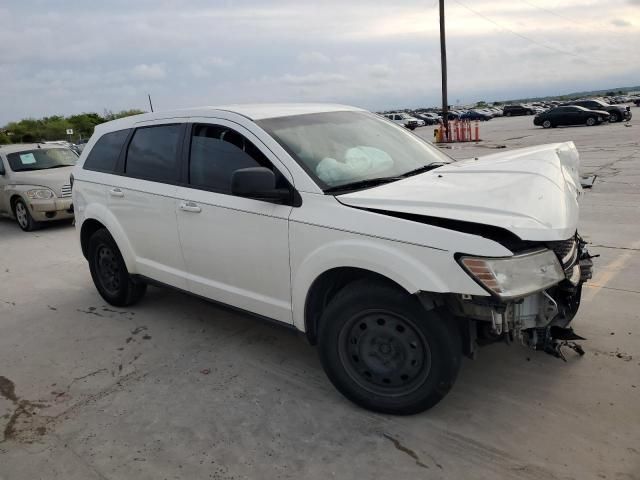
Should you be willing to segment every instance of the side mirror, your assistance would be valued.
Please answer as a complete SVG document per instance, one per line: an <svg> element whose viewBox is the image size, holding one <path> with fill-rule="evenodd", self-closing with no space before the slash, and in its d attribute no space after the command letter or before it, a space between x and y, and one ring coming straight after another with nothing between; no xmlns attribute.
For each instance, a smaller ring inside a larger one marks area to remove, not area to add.
<svg viewBox="0 0 640 480"><path fill-rule="evenodd" d="M264 200L270 200L283 202L290 199L292 193L287 189L276 189L276 179L273 171L264 167L251 167L237 170L233 172L232 177L231 186L232 194L240 196Z"/></svg>

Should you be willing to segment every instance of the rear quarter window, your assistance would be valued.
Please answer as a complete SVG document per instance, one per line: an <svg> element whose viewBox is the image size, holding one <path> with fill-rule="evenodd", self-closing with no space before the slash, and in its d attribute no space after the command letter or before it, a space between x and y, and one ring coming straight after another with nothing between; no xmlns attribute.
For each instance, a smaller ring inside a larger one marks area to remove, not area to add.
<svg viewBox="0 0 640 480"><path fill-rule="evenodd" d="M84 164L84 169L103 172L111 173L115 172L118 159L124 144L130 131L130 129L108 133L102 136L96 143L89 154Z"/></svg>

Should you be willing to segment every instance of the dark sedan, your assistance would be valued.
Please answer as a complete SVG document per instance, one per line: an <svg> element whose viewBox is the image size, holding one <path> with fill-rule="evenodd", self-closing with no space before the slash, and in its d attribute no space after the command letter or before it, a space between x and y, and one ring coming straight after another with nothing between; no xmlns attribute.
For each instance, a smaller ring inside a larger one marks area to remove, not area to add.
<svg viewBox="0 0 640 480"><path fill-rule="evenodd" d="M609 113L597 110L590 110L583 107L571 105L573 106L562 106L537 114L534 118L534 125L540 126L547 128L563 125L575 125L584 124L588 126L599 124L609 119Z"/></svg>
<svg viewBox="0 0 640 480"><path fill-rule="evenodd" d="M632 115L629 108L608 104L600 100L594 99L588 100L577 100L563 105L574 105L583 107L592 110L597 110L609 112L609 121L613 123L631 119Z"/></svg>
<svg viewBox="0 0 640 480"><path fill-rule="evenodd" d="M492 117L491 116L478 111L473 110L469 110L469 111L463 113L460 117L460 119L467 120L476 120L487 121L492 119Z"/></svg>

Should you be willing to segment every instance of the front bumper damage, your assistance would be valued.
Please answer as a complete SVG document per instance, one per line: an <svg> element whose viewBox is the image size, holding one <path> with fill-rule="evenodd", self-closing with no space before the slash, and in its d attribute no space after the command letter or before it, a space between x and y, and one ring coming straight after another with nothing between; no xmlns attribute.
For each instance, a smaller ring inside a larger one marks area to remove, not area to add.
<svg viewBox="0 0 640 480"><path fill-rule="evenodd" d="M578 310L581 299L583 284L592 277L593 261L584 241L577 233L574 238L560 242L553 242L546 245L557 254L565 273L565 279L551 288L515 300L505 301L492 297L455 296L449 300L449 307L463 324L463 331L467 333L465 353L472 357L475 353L476 345L498 341L517 342L564 359L562 347L569 347L580 354L584 353L582 349L575 341L584 339L574 333L570 325Z"/></svg>

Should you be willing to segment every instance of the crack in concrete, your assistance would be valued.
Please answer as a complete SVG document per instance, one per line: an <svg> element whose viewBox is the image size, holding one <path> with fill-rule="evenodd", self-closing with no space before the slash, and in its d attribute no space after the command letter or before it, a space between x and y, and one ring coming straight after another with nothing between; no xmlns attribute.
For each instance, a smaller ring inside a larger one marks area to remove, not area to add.
<svg viewBox="0 0 640 480"><path fill-rule="evenodd" d="M632 290L606 286L597 284L588 284L587 286L589 287L605 289L609 290L620 291L630 293L640 294L640 291Z"/></svg>
<svg viewBox="0 0 640 480"><path fill-rule="evenodd" d="M387 439L391 441L396 449L404 453L413 459L417 465L428 470L429 466L422 462L419 457L414 451L403 445L400 441L389 434L383 432L383 436ZM432 458L431 458L434 463L438 468L443 469L443 467Z"/></svg>
<svg viewBox="0 0 640 480"><path fill-rule="evenodd" d="M640 248L628 247L620 247L604 245L592 244L588 245L591 247L598 248L605 248L619 250L621 250L640 251Z"/></svg>

